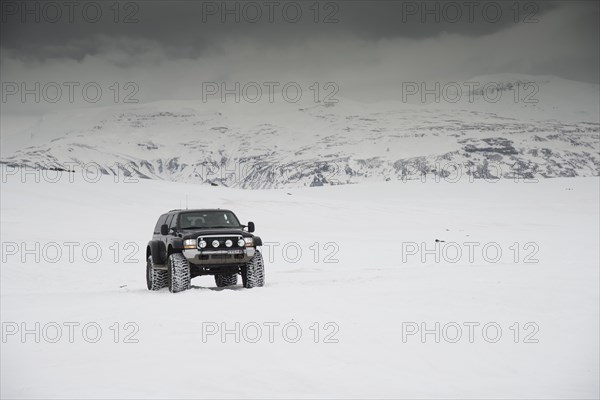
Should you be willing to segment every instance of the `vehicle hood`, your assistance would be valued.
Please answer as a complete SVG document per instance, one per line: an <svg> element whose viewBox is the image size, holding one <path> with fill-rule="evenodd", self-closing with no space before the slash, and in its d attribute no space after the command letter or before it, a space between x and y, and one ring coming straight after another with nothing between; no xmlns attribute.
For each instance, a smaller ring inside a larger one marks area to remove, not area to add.
<svg viewBox="0 0 600 400"><path fill-rule="evenodd" d="M182 239L195 239L200 236L209 235L239 235L243 237L253 237L253 235L241 229L201 229L203 230L188 231L183 233Z"/></svg>

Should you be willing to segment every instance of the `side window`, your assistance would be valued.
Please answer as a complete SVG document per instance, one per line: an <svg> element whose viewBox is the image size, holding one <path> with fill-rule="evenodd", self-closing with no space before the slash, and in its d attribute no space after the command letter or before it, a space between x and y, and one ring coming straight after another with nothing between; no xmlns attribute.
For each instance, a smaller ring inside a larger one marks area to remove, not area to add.
<svg viewBox="0 0 600 400"><path fill-rule="evenodd" d="M165 222L166 225L170 227L169 228L171 227L171 222L173 219L173 214L169 214Z"/></svg>
<svg viewBox="0 0 600 400"><path fill-rule="evenodd" d="M154 234L160 234L160 228L165 222L168 215L169 214L163 214L158 220L154 230Z"/></svg>
<svg viewBox="0 0 600 400"><path fill-rule="evenodd" d="M169 225L170 228L176 228L176 225L178 214L173 214L173 217L170 222Z"/></svg>

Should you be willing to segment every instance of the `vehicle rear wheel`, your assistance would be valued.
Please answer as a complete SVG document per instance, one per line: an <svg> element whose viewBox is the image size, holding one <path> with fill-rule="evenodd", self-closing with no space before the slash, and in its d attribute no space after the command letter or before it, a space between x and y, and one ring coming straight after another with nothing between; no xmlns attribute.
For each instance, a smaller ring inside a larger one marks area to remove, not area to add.
<svg viewBox="0 0 600 400"><path fill-rule="evenodd" d="M146 274L147 288L152 291L156 291L168 286L168 278L167 271L163 270L159 270L154 268L154 263L151 254L147 260Z"/></svg>
<svg viewBox="0 0 600 400"><path fill-rule="evenodd" d="M264 286L265 277L264 268L264 264L262 254L257 250L254 256L247 264L242 267L241 271L243 286L246 288L260 287Z"/></svg>
<svg viewBox="0 0 600 400"><path fill-rule="evenodd" d="M174 253L169 256L167 263L169 282L169 288L170 292L175 293L190 289L191 285L190 265L187 259L180 253Z"/></svg>
<svg viewBox="0 0 600 400"><path fill-rule="evenodd" d="M237 274L218 274L216 275L215 276L215 282L217 286L217 287L221 287L232 286L237 284Z"/></svg>

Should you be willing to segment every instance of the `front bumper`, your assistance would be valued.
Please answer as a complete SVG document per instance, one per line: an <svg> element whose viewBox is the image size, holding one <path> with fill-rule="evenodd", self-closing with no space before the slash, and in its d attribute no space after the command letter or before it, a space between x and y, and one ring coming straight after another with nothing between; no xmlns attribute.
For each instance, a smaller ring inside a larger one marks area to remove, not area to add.
<svg viewBox="0 0 600 400"><path fill-rule="evenodd" d="M233 250L212 250L184 249L183 254L188 261L192 264L199 265L213 266L218 265L235 265L244 264L250 261L254 257L255 251L255 247L247 247L243 249Z"/></svg>

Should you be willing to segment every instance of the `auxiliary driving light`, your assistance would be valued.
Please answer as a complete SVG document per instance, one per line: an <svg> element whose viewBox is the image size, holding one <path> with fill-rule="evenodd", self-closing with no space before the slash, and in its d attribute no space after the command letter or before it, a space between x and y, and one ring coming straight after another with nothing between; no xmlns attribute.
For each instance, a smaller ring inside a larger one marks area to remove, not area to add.
<svg viewBox="0 0 600 400"><path fill-rule="evenodd" d="M233 244L234 243L230 240L227 240L225 243L226 247L231 247Z"/></svg>
<svg viewBox="0 0 600 400"><path fill-rule="evenodd" d="M239 247L241 247L245 246L245 241L243 239L239 239L237 243Z"/></svg>
<svg viewBox="0 0 600 400"><path fill-rule="evenodd" d="M206 241L202 240L199 243L199 247L201 248L205 248L207 245Z"/></svg>
<svg viewBox="0 0 600 400"><path fill-rule="evenodd" d="M218 247L220 243L219 242L218 240L213 240L212 245L214 248Z"/></svg>

